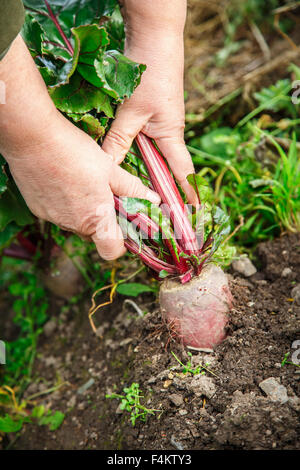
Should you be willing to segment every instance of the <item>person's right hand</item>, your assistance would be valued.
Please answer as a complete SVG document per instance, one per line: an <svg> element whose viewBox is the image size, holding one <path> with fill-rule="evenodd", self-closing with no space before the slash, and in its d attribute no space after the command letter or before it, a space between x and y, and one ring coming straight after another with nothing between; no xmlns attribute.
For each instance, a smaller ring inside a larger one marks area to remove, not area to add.
<svg viewBox="0 0 300 470"><path fill-rule="evenodd" d="M103 151L90 137L72 124L54 109L51 119L47 121L47 132L35 140L24 142L21 148L14 144L14 139L10 143L6 142L2 150L4 157L8 160L11 173L30 209L39 218L53 222L62 228L76 233L83 238L93 240L101 257L108 260L117 258L125 252L123 237L115 215L113 195L143 198L147 199L154 203L159 203L160 199L158 195L144 186L138 178L130 174L117 165L110 156Z"/></svg>

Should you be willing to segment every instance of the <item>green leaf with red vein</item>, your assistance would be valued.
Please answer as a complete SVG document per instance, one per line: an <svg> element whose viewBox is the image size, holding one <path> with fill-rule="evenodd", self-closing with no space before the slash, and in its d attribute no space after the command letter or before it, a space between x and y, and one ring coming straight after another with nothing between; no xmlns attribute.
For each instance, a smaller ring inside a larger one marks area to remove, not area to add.
<svg viewBox="0 0 300 470"><path fill-rule="evenodd" d="M44 53L49 53L56 58L67 60L71 59L74 46L74 39L72 36L71 29L78 26L87 25L94 23L98 23L103 16L111 16L117 5L117 0L24 0L23 2L27 10L41 26L43 33L43 49Z"/></svg>

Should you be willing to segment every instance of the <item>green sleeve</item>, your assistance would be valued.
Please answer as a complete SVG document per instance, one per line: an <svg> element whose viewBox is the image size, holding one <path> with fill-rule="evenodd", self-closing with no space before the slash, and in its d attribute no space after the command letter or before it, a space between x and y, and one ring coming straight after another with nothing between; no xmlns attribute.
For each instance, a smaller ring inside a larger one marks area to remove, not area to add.
<svg viewBox="0 0 300 470"><path fill-rule="evenodd" d="M22 27L24 20L24 9L23 4L21 0L0 0L0 61L8 50L11 44L16 37L19 33Z"/></svg>

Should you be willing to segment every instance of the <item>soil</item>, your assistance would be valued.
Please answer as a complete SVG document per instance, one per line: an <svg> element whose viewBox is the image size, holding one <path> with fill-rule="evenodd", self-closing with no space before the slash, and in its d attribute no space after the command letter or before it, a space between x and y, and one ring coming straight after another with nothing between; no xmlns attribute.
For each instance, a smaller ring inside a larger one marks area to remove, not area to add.
<svg viewBox="0 0 300 470"><path fill-rule="evenodd" d="M292 346L295 340L300 340L300 307L291 296L291 290L300 280L300 234L295 234L262 244L257 249L256 265L259 269L257 273L246 279L233 272L229 275L235 302L230 317L228 336L214 352L191 351L192 359L181 345L175 342L162 321L155 298L148 294L141 295L134 301L146 314L141 318L133 307L120 296L112 305L97 312L98 336L94 334L87 319L88 304L60 315L56 331L49 337L43 336L35 366L36 380L27 391L27 396L43 391L54 385L64 384L52 394L41 395L35 402L64 412L66 416L62 426L54 432L33 424L26 425L17 440L12 435L10 446L14 449L149 449L299 449L300 435L299 413L300 409L300 368L294 365L281 363L286 353L290 351L289 362L296 351ZM134 382L139 384L144 396L141 401L147 408L160 410L147 418L146 422L139 422L133 427L129 420L129 413L119 409L119 400L105 398L105 394L118 393ZM276 402L263 392L259 384L270 377L274 378L288 396ZM185 364L191 359L194 367L202 363L207 369L203 375L184 374L171 351ZM86 391L79 390L85 384L91 385Z"/></svg>

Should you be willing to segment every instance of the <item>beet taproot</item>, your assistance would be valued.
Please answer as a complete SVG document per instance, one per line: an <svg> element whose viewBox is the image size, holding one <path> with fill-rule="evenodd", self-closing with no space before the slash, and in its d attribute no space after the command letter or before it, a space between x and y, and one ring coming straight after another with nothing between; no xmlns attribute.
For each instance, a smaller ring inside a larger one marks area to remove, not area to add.
<svg viewBox="0 0 300 470"><path fill-rule="evenodd" d="M204 267L200 275L193 278L188 283L182 284L178 279L166 279L162 284L160 288L159 298L162 316L166 320L177 339L183 344L192 348L213 348L219 344L226 336L226 327L228 323L230 310L232 306L232 296L230 291L226 274L217 266L211 263Z"/></svg>

